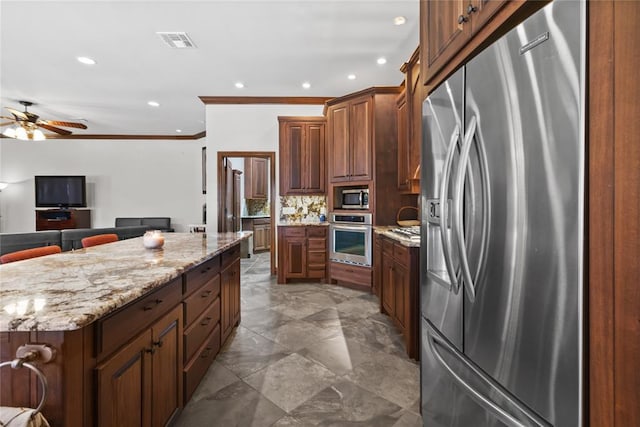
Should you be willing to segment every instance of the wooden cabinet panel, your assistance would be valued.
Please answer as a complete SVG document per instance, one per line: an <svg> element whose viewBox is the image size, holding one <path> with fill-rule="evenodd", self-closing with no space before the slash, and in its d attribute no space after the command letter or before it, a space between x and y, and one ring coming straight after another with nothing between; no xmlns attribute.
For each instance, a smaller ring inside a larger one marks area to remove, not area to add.
<svg viewBox="0 0 640 427"><path fill-rule="evenodd" d="M262 224L264 225L254 225L254 251L270 250L271 229L271 225Z"/></svg>
<svg viewBox="0 0 640 427"><path fill-rule="evenodd" d="M379 298L381 297L382 277L382 261L383 257L382 246L382 237L376 234L374 241L373 268L373 282L372 280L373 293ZM379 302L382 304L382 301Z"/></svg>
<svg viewBox="0 0 640 427"><path fill-rule="evenodd" d="M409 130L408 117L409 111L407 103L407 91L405 89L399 96L397 102L397 117L398 147L397 177L398 181L398 189L401 191L409 190Z"/></svg>
<svg viewBox="0 0 640 427"><path fill-rule="evenodd" d="M219 296L220 292L220 276L216 273L204 286L195 292L189 297L184 300L184 322L185 326L189 326L197 318L198 318L207 307L211 307ZM214 323L218 321L220 319L216 319Z"/></svg>
<svg viewBox="0 0 640 427"><path fill-rule="evenodd" d="M56 230L82 228L91 228L91 210L85 209L48 209L46 210L36 210L35 215L36 231L49 230Z"/></svg>
<svg viewBox="0 0 640 427"><path fill-rule="evenodd" d="M350 109L350 173L349 175L351 180L368 180L372 179L372 157L373 153L372 140L372 98L369 97L352 103Z"/></svg>
<svg viewBox="0 0 640 427"><path fill-rule="evenodd" d="M98 392L97 409L98 426L104 427L119 426L151 426L151 377L152 373L151 364L151 331L146 331L102 364L96 368L97 394Z"/></svg>
<svg viewBox="0 0 640 427"><path fill-rule="evenodd" d="M280 195L325 194L325 125L326 121L324 117L284 117L279 117L280 181Z"/></svg>
<svg viewBox="0 0 640 427"><path fill-rule="evenodd" d="M349 105L345 104L329 108L329 130L330 134L329 165L329 175L331 182L339 182L349 180L350 170L350 138Z"/></svg>
<svg viewBox="0 0 640 427"><path fill-rule="evenodd" d="M184 396L185 402L189 400L209 368L215 357L218 353L221 346L221 328L219 323L197 351L195 356L185 365L184 374Z"/></svg>
<svg viewBox="0 0 640 427"><path fill-rule="evenodd" d="M221 282L221 336L222 342L226 341L234 326L238 324L240 320L240 263L239 256L220 272Z"/></svg>
<svg viewBox="0 0 640 427"><path fill-rule="evenodd" d="M394 260L388 256L383 256L382 263L382 304L384 311L392 318L396 315L394 274Z"/></svg>
<svg viewBox="0 0 640 427"><path fill-rule="evenodd" d="M166 426L177 413L182 404L182 370L183 366L182 357L182 307L178 306L171 312L152 327L152 347L155 351L152 355L152 426Z"/></svg>
<svg viewBox="0 0 640 427"><path fill-rule="evenodd" d="M462 0L428 0L420 3L423 8L424 20L421 24L428 33L426 40L426 55L422 56L426 66L425 81L429 81L465 44L471 33L471 25L466 25L466 8L469 2Z"/></svg>
<svg viewBox="0 0 640 427"><path fill-rule="evenodd" d="M327 231L326 227L313 226L290 226L292 227L280 226L278 230L278 283L286 283L288 279L321 279L326 277L327 257Z"/></svg>
<svg viewBox="0 0 640 427"><path fill-rule="evenodd" d="M197 320L190 325L184 332L184 357L185 361L190 361L192 357L208 336L219 323L220 321L221 309L220 298L217 297L214 303L201 313Z"/></svg>
<svg viewBox="0 0 640 427"><path fill-rule="evenodd" d="M268 167L266 158L259 158L252 157L248 158L245 158L245 199L268 199Z"/></svg>
<svg viewBox="0 0 640 427"><path fill-rule="evenodd" d="M472 2L468 2L466 12L470 19L471 25L471 32L475 34L479 30L492 18L499 9L503 7L508 0L475 0Z"/></svg>
<svg viewBox="0 0 640 427"><path fill-rule="evenodd" d="M184 278L184 285L183 294L187 296L213 278L217 275L220 270L220 255L199 264L185 273Z"/></svg>

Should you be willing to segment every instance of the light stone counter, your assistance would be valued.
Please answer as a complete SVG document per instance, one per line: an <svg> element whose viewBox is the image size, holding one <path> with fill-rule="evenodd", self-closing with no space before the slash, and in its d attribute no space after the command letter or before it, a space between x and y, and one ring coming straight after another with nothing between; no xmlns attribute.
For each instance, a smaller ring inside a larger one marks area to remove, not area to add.
<svg viewBox="0 0 640 427"><path fill-rule="evenodd" d="M219 254L252 234L251 232L234 233L164 233L165 243L163 248L150 250L143 247L141 237L69 252L0 265L0 331L66 331L79 329L87 325L173 279L191 267Z"/></svg>
<svg viewBox="0 0 640 427"><path fill-rule="evenodd" d="M406 236L396 233L392 231L394 228L398 228L398 226L374 226L373 229L376 234L381 234L394 240L406 247L421 247L421 242L419 238L410 238Z"/></svg>

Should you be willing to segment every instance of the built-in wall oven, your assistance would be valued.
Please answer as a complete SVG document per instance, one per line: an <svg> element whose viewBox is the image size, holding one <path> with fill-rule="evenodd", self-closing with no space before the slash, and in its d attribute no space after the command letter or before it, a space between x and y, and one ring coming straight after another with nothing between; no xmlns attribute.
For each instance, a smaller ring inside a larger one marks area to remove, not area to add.
<svg viewBox="0 0 640 427"><path fill-rule="evenodd" d="M372 258L372 215L368 213L331 213L329 218L330 224L330 260L338 262L367 266L371 266Z"/></svg>

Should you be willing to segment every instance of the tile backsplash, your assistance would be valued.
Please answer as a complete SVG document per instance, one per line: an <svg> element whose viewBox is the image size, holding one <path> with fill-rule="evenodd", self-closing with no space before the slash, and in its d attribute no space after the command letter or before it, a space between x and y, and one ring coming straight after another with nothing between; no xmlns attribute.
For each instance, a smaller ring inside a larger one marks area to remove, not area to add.
<svg viewBox="0 0 640 427"><path fill-rule="evenodd" d="M281 204L279 217L280 221L289 222L320 222L319 217L321 213L326 215L327 205L327 201L326 196L312 195L308 196L280 196L280 200ZM283 213L284 208L293 208L293 213L289 214Z"/></svg>
<svg viewBox="0 0 640 427"><path fill-rule="evenodd" d="M270 215L270 204L269 200L265 199L244 199L245 202L246 214L250 216L262 215L266 215L266 216Z"/></svg>

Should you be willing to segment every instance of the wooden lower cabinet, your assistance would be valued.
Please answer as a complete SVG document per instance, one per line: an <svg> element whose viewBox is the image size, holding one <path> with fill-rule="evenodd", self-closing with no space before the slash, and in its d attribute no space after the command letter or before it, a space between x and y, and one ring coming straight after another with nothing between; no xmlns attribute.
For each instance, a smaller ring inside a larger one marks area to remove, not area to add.
<svg viewBox="0 0 640 427"><path fill-rule="evenodd" d="M242 229L245 230L253 231L253 252L257 252L270 250L271 246L271 218L242 218Z"/></svg>
<svg viewBox="0 0 640 427"><path fill-rule="evenodd" d="M233 329L240 321L240 261L238 258L221 271L221 332L221 341L224 343Z"/></svg>
<svg viewBox="0 0 640 427"><path fill-rule="evenodd" d="M326 272L327 264L327 226L278 226L278 283L286 283L290 279L323 279L327 276Z"/></svg>
<svg viewBox="0 0 640 427"><path fill-rule="evenodd" d="M182 306L177 306L165 316L153 324L123 348L96 367L98 426L166 426L177 413L182 403Z"/></svg>
<svg viewBox="0 0 640 427"><path fill-rule="evenodd" d="M374 284L380 291L380 308L382 312L390 316L396 326L403 335L408 356L417 360L419 356L419 313L420 309L419 292L419 247L407 247L392 239L379 234L375 238L378 249L374 253L374 279L380 283Z"/></svg>

